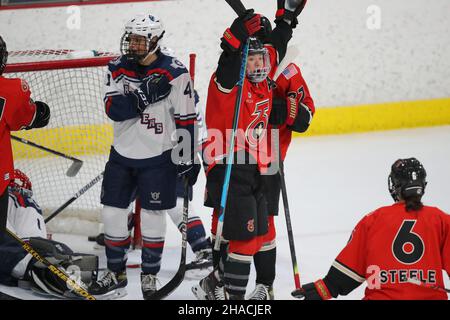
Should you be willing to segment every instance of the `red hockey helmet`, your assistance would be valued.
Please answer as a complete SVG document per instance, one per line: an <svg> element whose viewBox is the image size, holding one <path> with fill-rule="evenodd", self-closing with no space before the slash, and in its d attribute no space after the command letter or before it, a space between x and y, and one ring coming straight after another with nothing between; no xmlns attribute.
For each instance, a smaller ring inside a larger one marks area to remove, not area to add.
<svg viewBox="0 0 450 320"><path fill-rule="evenodd" d="M32 189L32 185L30 180L27 175L20 170L15 168L14 173L14 179L10 182L9 186L12 190L21 192L21 191L31 195Z"/></svg>

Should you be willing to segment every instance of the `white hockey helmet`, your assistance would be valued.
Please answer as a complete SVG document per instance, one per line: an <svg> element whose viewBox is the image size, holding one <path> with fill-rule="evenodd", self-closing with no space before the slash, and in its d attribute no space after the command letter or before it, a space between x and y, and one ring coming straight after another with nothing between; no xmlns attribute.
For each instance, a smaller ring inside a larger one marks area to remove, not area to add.
<svg viewBox="0 0 450 320"><path fill-rule="evenodd" d="M165 32L163 24L159 18L153 15L147 14L141 14L134 17L126 23L124 33L121 40L121 53L131 60L136 61L143 59L149 55L155 53L160 47L162 38Z"/></svg>

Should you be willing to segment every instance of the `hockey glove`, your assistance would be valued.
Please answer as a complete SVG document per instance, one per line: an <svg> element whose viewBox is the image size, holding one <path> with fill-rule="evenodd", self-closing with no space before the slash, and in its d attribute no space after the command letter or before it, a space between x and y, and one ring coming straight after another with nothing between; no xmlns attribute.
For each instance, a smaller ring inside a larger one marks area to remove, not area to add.
<svg viewBox="0 0 450 320"><path fill-rule="evenodd" d="M36 113L33 121L26 129L40 128L44 127L49 123L50 117L50 111L49 107L46 103L39 101L35 101L36 109Z"/></svg>
<svg viewBox="0 0 450 320"><path fill-rule="evenodd" d="M297 26L298 22L297 18L303 10L308 0L277 0L277 9L275 22L276 24L284 20L293 30Z"/></svg>
<svg viewBox="0 0 450 320"><path fill-rule="evenodd" d="M191 187L192 186L196 183L199 172L200 172L201 166L200 164L192 163L194 162L190 161L187 163L180 163L177 168L179 177L185 177L188 179L188 183Z"/></svg>
<svg viewBox="0 0 450 320"><path fill-rule="evenodd" d="M309 283L302 286L301 290L296 290L291 293L296 298L303 300L327 300L333 298L327 286L323 280L319 278L319 280L313 283Z"/></svg>
<svg viewBox="0 0 450 320"><path fill-rule="evenodd" d="M248 37L258 32L261 28L261 16L258 14L254 14L254 9L250 9L245 11L245 13L235 19L230 28L226 29L221 40L221 48L226 51L233 52L240 51L244 42L246 41Z"/></svg>
<svg viewBox="0 0 450 320"><path fill-rule="evenodd" d="M296 119L298 112L297 102L295 98L291 97L284 98L286 99L280 98L273 98L273 104L269 119L269 123L273 125L282 125L286 123L288 125L292 125Z"/></svg>
<svg viewBox="0 0 450 320"><path fill-rule="evenodd" d="M144 80L139 88L131 92L131 96L135 103L137 109L139 113L142 113L148 106L164 99L170 94L171 90L171 85L168 79L165 75L154 73Z"/></svg>

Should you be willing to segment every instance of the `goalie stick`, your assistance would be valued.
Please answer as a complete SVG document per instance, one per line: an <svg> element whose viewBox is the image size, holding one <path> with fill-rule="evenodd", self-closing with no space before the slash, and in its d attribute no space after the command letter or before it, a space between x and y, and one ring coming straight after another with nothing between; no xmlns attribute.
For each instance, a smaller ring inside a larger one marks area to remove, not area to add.
<svg viewBox="0 0 450 320"><path fill-rule="evenodd" d="M68 206L82 195L94 185L103 178L104 172L102 172L96 177L92 180L86 185L82 188L72 197L62 205L58 208L45 219L45 223L47 223L51 220Z"/></svg>
<svg viewBox="0 0 450 320"><path fill-rule="evenodd" d="M73 161L72 165L69 167L66 173L67 176L72 177L76 176L80 170L83 164L83 161L55 150L50 149L41 145L35 143L31 141L12 135L11 134L11 138L14 140L22 143L42 150L53 154L70 160Z"/></svg>
<svg viewBox="0 0 450 320"><path fill-rule="evenodd" d="M87 292L87 287L80 279L75 281L63 270L57 267L50 262L33 249L31 246L8 229L5 230L7 234L21 245L23 249L33 256L33 258L46 265L49 270L57 277L66 282L69 288L73 289L74 294L84 299L89 300L97 300Z"/></svg>

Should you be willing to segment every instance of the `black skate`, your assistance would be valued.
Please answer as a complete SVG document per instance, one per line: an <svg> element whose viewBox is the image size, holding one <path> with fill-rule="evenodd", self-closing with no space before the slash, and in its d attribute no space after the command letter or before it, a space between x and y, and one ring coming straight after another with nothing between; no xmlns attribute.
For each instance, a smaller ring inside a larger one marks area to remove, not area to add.
<svg viewBox="0 0 450 320"><path fill-rule="evenodd" d="M273 286L270 286L262 284L256 284L254 291L249 295L248 300L274 300Z"/></svg>
<svg viewBox="0 0 450 320"><path fill-rule="evenodd" d="M186 265L186 270L199 269L206 269L212 267L213 263L212 253L212 249L211 248L207 248L207 249L200 250L196 252L196 256L195 260Z"/></svg>
<svg viewBox="0 0 450 320"><path fill-rule="evenodd" d="M192 286L192 291L198 300L227 300L227 296L223 282L219 280L215 270L206 277L199 281L199 283L193 287Z"/></svg>
<svg viewBox="0 0 450 320"><path fill-rule="evenodd" d="M152 300L152 295L157 291L157 287L156 285L157 279L156 275L148 274L141 273L141 287L143 295L144 300Z"/></svg>
<svg viewBox="0 0 450 320"><path fill-rule="evenodd" d="M89 293L95 296L99 296L98 299L116 299L125 296L127 293L125 288L128 282L126 272L114 272L107 270L101 279L93 283L89 288Z"/></svg>

